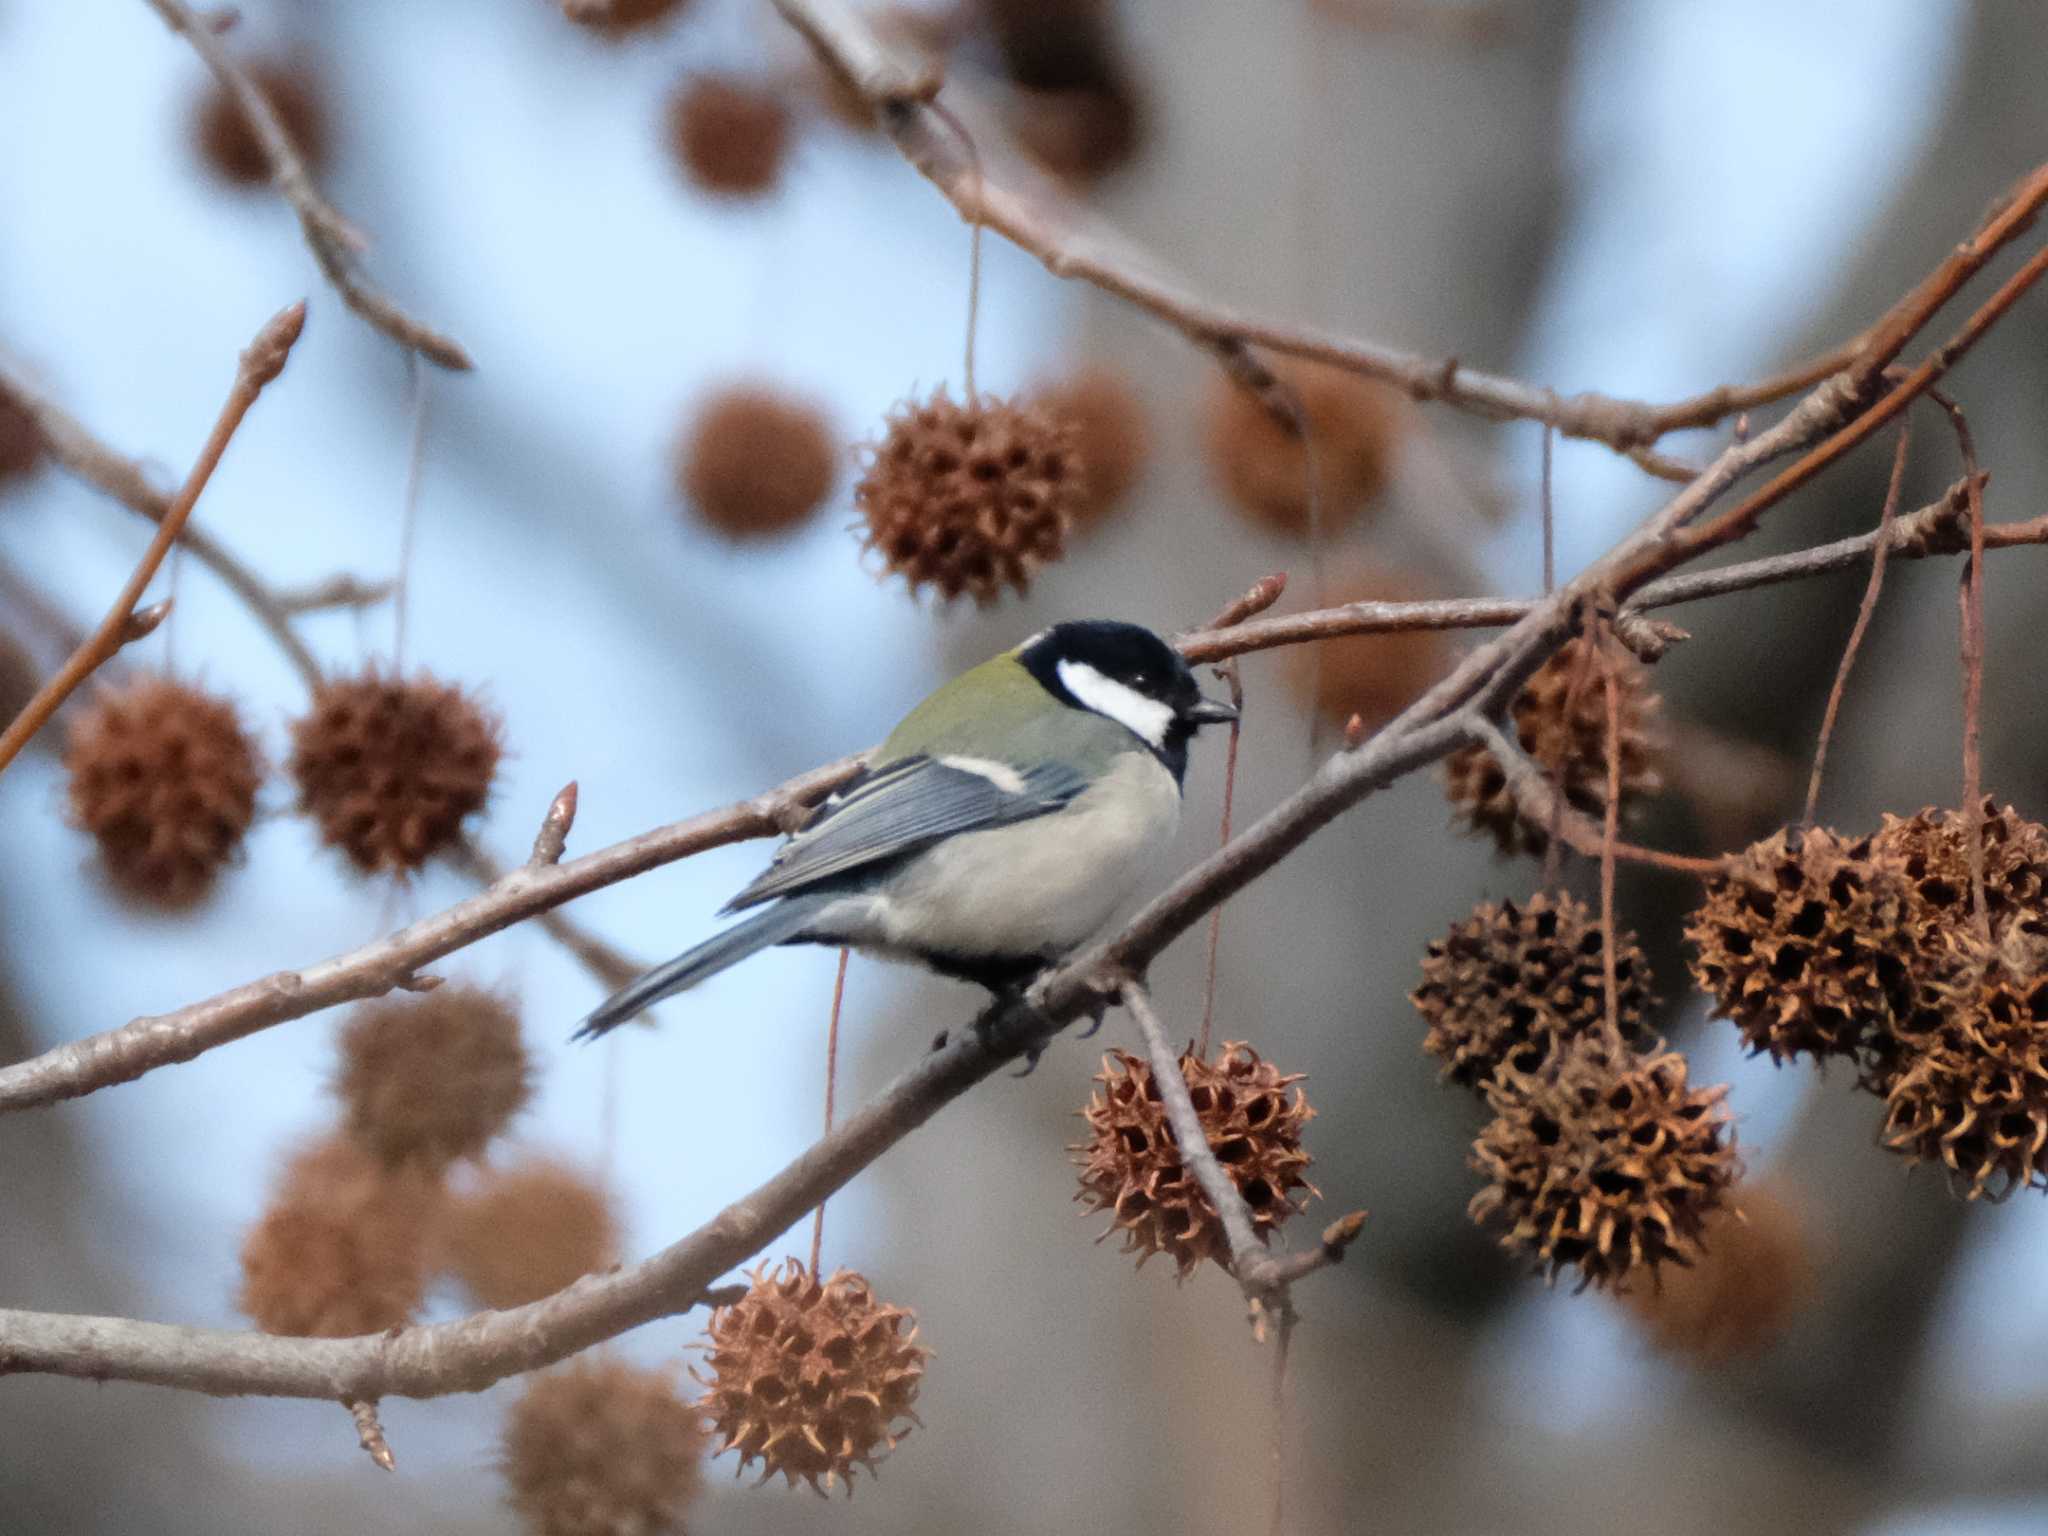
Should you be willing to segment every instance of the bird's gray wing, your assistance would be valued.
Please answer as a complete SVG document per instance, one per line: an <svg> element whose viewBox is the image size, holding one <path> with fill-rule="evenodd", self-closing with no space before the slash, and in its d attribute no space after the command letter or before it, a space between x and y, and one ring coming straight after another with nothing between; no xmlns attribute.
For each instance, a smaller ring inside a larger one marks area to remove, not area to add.
<svg viewBox="0 0 2048 1536"><path fill-rule="evenodd" d="M724 907L728 913L803 891L851 870L905 856L951 835L1014 824L1059 810L1087 786L1081 769L1051 761L1016 770L972 759L915 755L873 769L823 804L808 824L780 849L771 865Z"/></svg>

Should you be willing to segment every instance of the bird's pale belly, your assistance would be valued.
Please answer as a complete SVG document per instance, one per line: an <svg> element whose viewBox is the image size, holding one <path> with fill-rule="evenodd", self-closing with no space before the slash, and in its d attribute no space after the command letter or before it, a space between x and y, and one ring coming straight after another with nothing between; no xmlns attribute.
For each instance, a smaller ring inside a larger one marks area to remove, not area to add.
<svg viewBox="0 0 2048 1536"><path fill-rule="evenodd" d="M822 915L839 940L888 953L918 956L1054 956L1075 949L1099 931L1142 880L1153 857L1171 841L1178 824L1181 794L1172 776L1151 755L1132 754L1062 813L1009 827L960 835L927 852L883 888Z"/></svg>

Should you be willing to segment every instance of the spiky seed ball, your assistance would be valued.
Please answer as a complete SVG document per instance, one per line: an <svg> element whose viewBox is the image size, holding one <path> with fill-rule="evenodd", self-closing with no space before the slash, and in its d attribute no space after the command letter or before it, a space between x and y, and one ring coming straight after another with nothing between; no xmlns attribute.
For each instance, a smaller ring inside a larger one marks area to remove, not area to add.
<svg viewBox="0 0 2048 1536"><path fill-rule="evenodd" d="M1290 687L1330 722L1342 728L1356 714L1369 731L1385 725L1449 671L1455 654L1442 630L1420 630L1354 635L1288 648L1284 668ZM1330 605L1364 602L1414 602L1442 595L1417 575L1396 568L1361 564L1332 574L1326 589Z"/></svg>
<svg viewBox="0 0 2048 1536"><path fill-rule="evenodd" d="M263 771L262 758L231 701L161 675L143 674L126 683L100 686L89 705L72 718L64 752L70 819L94 838L107 873L131 896L168 906L184 906L209 890L220 871L238 854L252 820Z"/></svg>
<svg viewBox="0 0 2048 1536"><path fill-rule="evenodd" d="M617 1262L618 1226L609 1197L596 1181L574 1168L545 1158L528 1158L507 1168L487 1170L474 1190L453 1200L449 1216L447 1245L450 1268L480 1305L500 1310L540 1299Z"/></svg>
<svg viewBox="0 0 2048 1536"><path fill-rule="evenodd" d="M30 475L40 466L44 451L42 436L26 408L4 384L0 384L0 483Z"/></svg>
<svg viewBox="0 0 2048 1536"><path fill-rule="evenodd" d="M2048 975L2036 946L2026 969L2014 969L1998 952L1978 950L1975 958L1958 959L1958 973L1946 984L1938 1029L1912 1039L1889 1084L1883 1143L1914 1162L1933 1161L1945 1166L1955 1187L1968 1198L2001 1199L2033 1183L2048 1186Z"/></svg>
<svg viewBox="0 0 2048 1536"><path fill-rule="evenodd" d="M1972 915L1969 818L1959 810L1928 807L1905 819L1888 813L1871 842L1873 860L1901 881L1905 902L1902 920L1915 947L1931 953L1940 950L1940 934L1968 925ZM1995 944L2015 922L2048 918L2048 829L1986 796L1981 809L1986 912Z"/></svg>
<svg viewBox="0 0 2048 1536"><path fill-rule="evenodd" d="M843 1268L821 1283L800 1261L790 1257L777 1267L764 1263L747 1274L752 1286L743 1300L714 1310L705 1345L709 1375L693 1372L706 1387L698 1406L722 1441L716 1452L738 1451L742 1471L760 1459L763 1481L779 1472L792 1487L800 1479L822 1494L842 1477L851 1493L856 1465L874 1473L877 1461L907 1434L929 1351L918 1344L915 1318L905 1309L880 1303L863 1276Z"/></svg>
<svg viewBox="0 0 2048 1536"><path fill-rule="evenodd" d="M1282 360L1273 372L1296 393L1310 434L1320 496L1316 510L1321 533L1332 536L1349 526L1382 493L1392 476L1403 423L1399 397L1384 386L1329 366ZM1232 506L1258 524L1289 536L1305 536L1311 529L1305 444L1274 418L1262 401L1220 374L1212 381L1206 412L1206 450L1211 469Z"/></svg>
<svg viewBox="0 0 2048 1536"><path fill-rule="evenodd" d="M685 79L670 96L665 113L669 147L686 178L700 190L723 198L753 198L773 190L786 158L791 128L790 110L772 90L737 77L701 74Z"/></svg>
<svg viewBox="0 0 2048 1536"><path fill-rule="evenodd" d="M1899 883L1873 860L1871 839L1848 841L1828 829L1794 827L1755 843L1707 883L1703 902L1687 921L1694 981L1714 1000L1716 1012L1734 1022L1752 1053L1767 1052L1778 1063L1803 1053L1816 1058L1865 1056L1890 1028L1908 975L1898 936L1902 902Z"/></svg>
<svg viewBox="0 0 2048 1536"><path fill-rule="evenodd" d="M1566 893L1538 893L1525 902L1483 903L1425 951L1422 984L1410 998L1429 1025L1422 1047L1443 1064L1443 1076L1467 1088L1482 1087L1506 1066L1530 1075L1570 1042L1599 1028L1606 1017L1603 926L1591 908ZM1632 934L1624 934L1616 943L1618 1025L1627 1044L1636 1049L1652 1043L1647 1016L1653 1006L1648 965Z"/></svg>
<svg viewBox="0 0 2048 1536"><path fill-rule="evenodd" d="M532 1064L522 1041L518 1013L504 997L474 986L449 982L423 995L392 996L360 1005L343 1024L338 1037L340 1064L333 1087L342 1103L347 1132L388 1163L438 1167L456 1159L478 1156L526 1103L531 1093Z"/></svg>
<svg viewBox="0 0 2048 1536"><path fill-rule="evenodd" d="M866 522L866 546L879 554L887 570L902 575L914 593L930 585L948 602L966 593L985 606L1007 589L1023 592L1039 567L1061 557L1067 531L1084 496L1085 474L1067 424L1028 404L987 397L956 404L942 387L922 404L907 402L888 417L885 435L855 489L855 501Z"/></svg>
<svg viewBox="0 0 2048 1536"><path fill-rule="evenodd" d="M1723 1103L1727 1087L1688 1088L1686 1062L1674 1051L1640 1058L1597 1037L1576 1041L1555 1059L1551 1071L1494 1090L1495 1115L1472 1147L1471 1165L1487 1182L1467 1207L1474 1222L1497 1226L1502 1247L1534 1259L1553 1281L1565 1267L1577 1267L1582 1286L1608 1287L1637 1277L1648 1278L1664 1263L1693 1261L1706 1220L1739 1174L1732 1126Z"/></svg>
<svg viewBox="0 0 2048 1536"><path fill-rule="evenodd" d="M1763 1353L1813 1298L1815 1263L1804 1220L1796 1207L1766 1181L1746 1181L1735 1188L1724 1205L1707 1216L1699 1236L1700 1256L1690 1265L1661 1269L1654 1282L1630 1285L1620 1297L1658 1349L1710 1366Z"/></svg>
<svg viewBox="0 0 2048 1536"><path fill-rule="evenodd" d="M438 1178L419 1168L390 1169L348 1137L336 1136L314 1144L291 1161L268 1208L246 1237L241 1254L242 1281L237 1305L264 1332L289 1336L352 1337L404 1325L417 1309L434 1266L433 1241L443 1198Z"/></svg>
<svg viewBox="0 0 2048 1536"><path fill-rule="evenodd" d="M687 7L689 0L559 0L566 20L604 36L615 38L661 23Z"/></svg>
<svg viewBox="0 0 2048 1536"><path fill-rule="evenodd" d="M1149 1063L1122 1051L1107 1053L1083 1115L1091 1131L1088 1141L1069 1147L1082 1171L1076 1200L1113 1218L1103 1237L1122 1231L1125 1252L1138 1252L1140 1266L1155 1253L1167 1254L1183 1279L1207 1258L1228 1263L1229 1245L1218 1214L1180 1158ZM1262 1240L1318 1193L1304 1176L1311 1159L1302 1147L1302 1130L1314 1113L1298 1085L1302 1074L1283 1074L1243 1042L1225 1042L1213 1063L1185 1053L1179 1063L1213 1152L1236 1184Z"/></svg>
<svg viewBox="0 0 2048 1536"><path fill-rule="evenodd" d="M776 389L754 384L734 384L717 390L698 406L678 446L675 471L678 490L699 516L719 533L736 540L779 536L801 525L827 500L838 477L839 450L823 413L815 406Z"/></svg>
<svg viewBox="0 0 2048 1536"><path fill-rule="evenodd" d="M237 187L260 187L272 181L272 167L260 141L233 95L217 81L212 83L193 108L191 132L197 153L208 170L220 180ZM327 162L330 139L323 94L318 78L304 64L272 60L244 62L244 70L271 106L288 139L308 168L317 173Z"/></svg>
<svg viewBox="0 0 2048 1536"><path fill-rule="evenodd" d="M292 724L293 749L287 767L299 790L299 809L314 819L324 843L339 848L362 873L413 871L456 842L464 820L486 805L500 753L500 722L457 685L445 684L423 672L406 679L384 675L373 666L359 676L325 681L316 692L308 713Z"/></svg>
<svg viewBox="0 0 2048 1536"><path fill-rule="evenodd" d="M1607 644L1600 656L1587 653L1602 642L1581 635L1561 646L1531 677L1516 697L1510 718L1520 745L1564 792L1569 803L1585 814L1599 816L1605 812L1607 776L1607 716L1603 662L1616 670L1623 805L1659 789L1656 724L1660 703L1643 664L1619 645ZM1485 748L1469 744L1451 755L1446 764L1447 797L1472 830L1493 835L1503 853L1540 852L1547 846L1548 831L1522 816L1501 766Z"/></svg>
<svg viewBox="0 0 2048 1536"><path fill-rule="evenodd" d="M531 1536L682 1536L684 1517L700 1491L705 1436L697 1411L682 1399L669 1372L637 1368L615 1358L583 1356L532 1377L508 1413L500 1449L509 1505Z"/></svg>
<svg viewBox="0 0 2048 1536"><path fill-rule="evenodd" d="M1145 471L1152 453L1152 434L1142 402L1130 380L1119 371L1100 365L1089 365L1058 381L1039 387L1030 402L1055 420L1064 421L1072 432L1079 473L1079 492L1073 505L1077 524L1092 525L1123 502Z"/></svg>

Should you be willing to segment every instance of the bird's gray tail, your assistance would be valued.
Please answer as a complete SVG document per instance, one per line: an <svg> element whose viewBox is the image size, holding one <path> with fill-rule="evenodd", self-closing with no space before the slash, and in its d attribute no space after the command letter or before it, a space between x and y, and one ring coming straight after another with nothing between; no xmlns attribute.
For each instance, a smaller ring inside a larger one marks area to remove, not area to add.
<svg viewBox="0 0 2048 1536"><path fill-rule="evenodd" d="M645 973L592 1010L572 1037L577 1040L592 1040L628 1021L654 1003L688 989L762 949L793 939L811 918L834 898L831 894L818 893L787 898L720 933L670 961Z"/></svg>

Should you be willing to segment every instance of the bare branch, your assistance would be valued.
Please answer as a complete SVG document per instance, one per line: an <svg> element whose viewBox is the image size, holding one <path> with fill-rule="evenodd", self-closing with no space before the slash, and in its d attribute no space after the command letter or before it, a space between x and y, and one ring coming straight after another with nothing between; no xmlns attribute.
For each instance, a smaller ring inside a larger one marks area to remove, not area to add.
<svg viewBox="0 0 2048 1536"><path fill-rule="evenodd" d="M181 490L173 500L145 552L99 627L80 645L0 735L0 771L4 771L28 741L88 676L126 644L146 633L169 611L166 604L151 622L138 626L137 603L171 548L238 427L262 390L276 377L303 328L306 307L300 301L270 318L241 356L234 382L213 428Z"/></svg>
<svg viewBox="0 0 2048 1536"><path fill-rule="evenodd" d="M298 217L307 244L325 276L351 310L395 342L445 369L467 371L475 365L460 344L412 317L362 277L358 269L359 236L337 209L322 196L266 96L241 68L210 22L179 0L145 0L172 30L184 36L241 110L271 166L274 184Z"/></svg>
<svg viewBox="0 0 2048 1536"><path fill-rule="evenodd" d="M575 958L604 986L616 991L647 971L648 966L628 955L558 909L550 908L535 915L541 928ZM506 870L471 837L464 835L449 852L448 860L483 888L492 888L505 878ZM560 796L550 808L550 818L560 801ZM547 823L544 819L542 837L547 836ZM541 867L529 860L527 869Z"/></svg>
<svg viewBox="0 0 2048 1536"><path fill-rule="evenodd" d="M396 583L388 580L369 582L342 572L304 587L278 590L273 593L274 599L284 613L291 615L334 609L361 609L381 603L392 595Z"/></svg>

